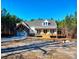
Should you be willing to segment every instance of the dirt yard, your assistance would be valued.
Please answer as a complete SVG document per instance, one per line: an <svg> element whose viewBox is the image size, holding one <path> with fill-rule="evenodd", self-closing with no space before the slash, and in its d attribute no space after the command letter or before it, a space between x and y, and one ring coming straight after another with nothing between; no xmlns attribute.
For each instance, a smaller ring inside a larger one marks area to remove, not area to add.
<svg viewBox="0 0 79 59"><path fill-rule="evenodd" d="M48 49L46 54L42 54L44 53L40 50L34 50L26 52L26 51L21 53L15 54L10 55L2 57L1 59L6 59L4 58L11 59L76 59L76 47L69 47L65 48L55 48L49 49L48 47L49 51Z"/></svg>
<svg viewBox="0 0 79 59"><path fill-rule="evenodd" d="M29 51L24 51L19 53L11 54L5 56L1 56L1 59L78 59L76 58L77 57L76 55L77 55L76 49L77 49L76 46L67 46L67 47L64 47L62 46L62 47L56 47L57 45L54 46L54 45L46 45L47 46L41 47L41 49L36 49L36 50L29 50ZM32 43L39 43L42 42L42 41L39 40L39 41L27 41L25 40L25 41L17 41L17 42L16 41L13 41L13 42L8 42L9 43L3 44L1 48L12 47L12 46L18 46L19 45L19 46L25 45L26 44L26 45L29 45L30 42L32 44ZM44 51L42 51L41 49L44 49L46 52L45 54ZM15 43L14 42L15 42ZM7 44L7 45L6 44ZM58 44L59 45L59 44ZM61 45L61 44L60 45Z"/></svg>

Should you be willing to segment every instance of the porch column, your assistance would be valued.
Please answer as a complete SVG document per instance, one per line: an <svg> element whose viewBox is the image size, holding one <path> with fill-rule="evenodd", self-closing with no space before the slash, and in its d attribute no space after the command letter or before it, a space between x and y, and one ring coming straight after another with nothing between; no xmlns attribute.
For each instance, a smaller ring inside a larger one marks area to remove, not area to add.
<svg viewBox="0 0 79 59"><path fill-rule="evenodd" d="M56 38L58 38L57 33L57 27L56 30Z"/></svg>
<svg viewBox="0 0 79 59"><path fill-rule="evenodd" d="M42 28L40 34L44 34L43 30Z"/></svg>
<svg viewBox="0 0 79 59"><path fill-rule="evenodd" d="M51 34L51 33L50 29L47 29L47 33L45 34Z"/></svg>
<svg viewBox="0 0 79 59"><path fill-rule="evenodd" d="M48 32L50 32L50 29L48 29Z"/></svg>
<svg viewBox="0 0 79 59"><path fill-rule="evenodd" d="M50 29L49 28L47 32L50 33Z"/></svg>

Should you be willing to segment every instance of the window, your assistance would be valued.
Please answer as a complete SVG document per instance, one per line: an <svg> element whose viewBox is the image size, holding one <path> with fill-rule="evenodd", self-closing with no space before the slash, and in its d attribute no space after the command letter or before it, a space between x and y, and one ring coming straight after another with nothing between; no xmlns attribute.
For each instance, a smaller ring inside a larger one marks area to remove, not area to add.
<svg viewBox="0 0 79 59"><path fill-rule="evenodd" d="M53 33L53 29L50 29L50 32Z"/></svg>
<svg viewBox="0 0 79 59"><path fill-rule="evenodd" d="M45 22L43 23L44 25L45 27Z"/></svg>
<svg viewBox="0 0 79 59"><path fill-rule="evenodd" d="M48 25L51 25L51 23L48 23Z"/></svg>
<svg viewBox="0 0 79 59"><path fill-rule="evenodd" d="M48 22L44 22L43 24L44 26L48 26Z"/></svg>
<svg viewBox="0 0 79 59"><path fill-rule="evenodd" d="M48 24L48 22L46 22L46 27Z"/></svg>
<svg viewBox="0 0 79 59"><path fill-rule="evenodd" d="M47 33L47 29L44 29L44 33Z"/></svg>
<svg viewBox="0 0 79 59"><path fill-rule="evenodd" d="M43 26L47 26L51 24L46 20L42 23Z"/></svg>
<svg viewBox="0 0 79 59"><path fill-rule="evenodd" d="M52 33L56 32L56 29L50 29L51 34Z"/></svg>
<svg viewBox="0 0 79 59"><path fill-rule="evenodd" d="M41 30L37 29L37 33L40 34Z"/></svg>

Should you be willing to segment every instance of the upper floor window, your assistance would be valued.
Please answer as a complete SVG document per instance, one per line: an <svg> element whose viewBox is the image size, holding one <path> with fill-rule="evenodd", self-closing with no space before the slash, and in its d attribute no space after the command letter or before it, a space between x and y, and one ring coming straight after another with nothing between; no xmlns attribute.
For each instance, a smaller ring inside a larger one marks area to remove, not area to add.
<svg viewBox="0 0 79 59"><path fill-rule="evenodd" d="M51 25L50 21L49 23L48 20L45 20L42 24L43 26L47 26Z"/></svg>
<svg viewBox="0 0 79 59"><path fill-rule="evenodd" d="M48 26L48 21L46 19L43 23L43 26Z"/></svg>
<svg viewBox="0 0 79 59"><path fill-rule="evenodd" d="M44 21L43 25L45 26L46 25Z"/></svg>
<svg viewBox="0 0 79 59"><path fill-rule="evenodd" d="M51 23L48 23L48 25L51 25Z"/></svg>

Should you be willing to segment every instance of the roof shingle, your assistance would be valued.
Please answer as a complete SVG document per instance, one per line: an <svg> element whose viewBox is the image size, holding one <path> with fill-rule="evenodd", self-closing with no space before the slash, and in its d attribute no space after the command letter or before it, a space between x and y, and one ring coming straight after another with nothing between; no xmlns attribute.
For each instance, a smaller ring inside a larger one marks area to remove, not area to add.
<svg viewBox="0 0 79 59"><path fill-rule="evenodd" d="M42 25L42 23L46 20L35 20L27 22L26 22L30 27L41 28L57 28L57 25L55 21L53 20L47 20L50 25L46 26Z"/></svg>

